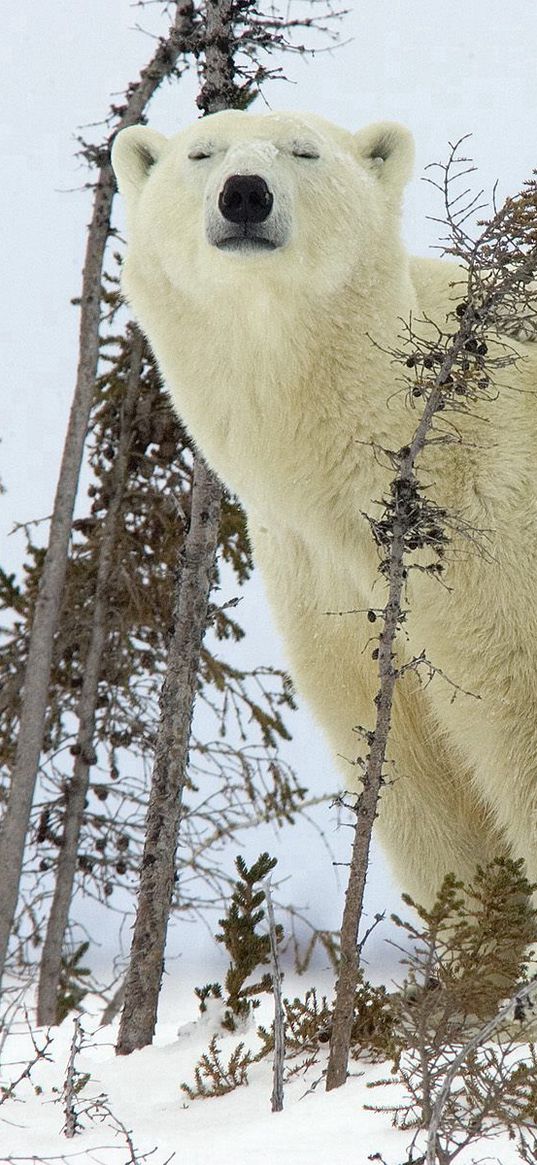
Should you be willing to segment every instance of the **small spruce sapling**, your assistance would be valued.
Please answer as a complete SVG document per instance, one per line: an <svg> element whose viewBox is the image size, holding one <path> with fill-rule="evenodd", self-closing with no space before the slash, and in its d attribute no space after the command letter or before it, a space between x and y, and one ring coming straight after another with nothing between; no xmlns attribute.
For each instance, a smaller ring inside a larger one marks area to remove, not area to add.
<svg viewBox="0 0 537 1165"><path fill-rule="evenodd" d="M259 1005L258 994L272 992L272 976L268 971L256 982L246 983L257 968L265 966L271 959L271 941L269 933L258 934L256 929L266 916L261 904L265 899L265 890L257 885L267 878L278 862L267 853L262 853L250 868L239 855L236 859L236 867L239 875L226 917L218 921L223 933L216 936L218 942L223 943L230 957L230 963L222 989L221 983L210 983L194 990L200 1002L200 1013L206 1012L208 999L224 999L225 1005L222 1027L229 1032L235 1032L239 1024L243 1025ZM195 1085L180 1085L191 1100L222 1095L247 1082L247 1070L250 1064L262 1058L270 1049L263 1047L257 1055L250 1053L241 1042L235 1047L226 1066L222 1061L218 1038L215 1033L209 1044L208 1051L202 1055L194 1070ZM274 928L275 941L278 945L283 937L283 928L277 924Z"/></svg>
<svg viewBox="0 0 537 1165"><path fill-rule="evenodd" d="M221 1096L248 1082L247 1075L247 1069L255 1059L244 1047L243 1041L237 1044L231 1055L227 1065L223 1064L217 1036L213 1034L207 1052L202 1055L194 1070L195 1084L182 1083L181 1088L191 1100Z"/></svg>
<svg viewBox="0 0 537 1165"><path fill-rule="evenodd" d="M372 1106L377 1111L390 1112L397 1127L415 1129L410 1153L418 1152L427 1133L427 1155L419 1159L435 1165L449 1165L476 1142L506 1132L518 1145L522 1161L530 1161L537 1119L537 1061L533 1044L522 1051L518 1045L527 1037L525 1006L513 1012L514 984L524 976L526 954L520 943L524 934L529 942L535 935L536 912L530 905L530 894L535 888L523 875L523 862L497 858L484 868L478 868L472 884L465 886L448 874L431 909L425 909L405 895L405 900L418 914L418 923L394 919L412 942L413 952L406 957L408 991L400 998L399 1027L406 1044L392 1082L405 1085L405 1100L394 1105ZM513 996L510 1006L497 1007L504 995ZM520 999L532 989L528 983L519 991ZM378 1080L370 1087L386 1085L387 1080ZM493 1012L493 1020L482 1021Z"/></svg>
<svg viewBox="0 0 537 1165"><path fill-rule="evenodd" d="M502 998L513 994L516 984L524 978L527 946L537 938L537 913L531 905L531 895L537 887L528 881L523 871L523 862L499 857L483 868L477 867L474 881L466 887L451 874L445 878L432 907L428 911L405 894L402 899L417 912L419 921L416 925L393 916L397 925L403 928L413 943L413 954L405 961L409 964L412 987L407 994L413 1014L420 1015L420 1024L431 1027L440 1021L453 1036L461 1028L463 1039L467 1037L467 1020L471 1016L480 1020L494 1014Z"/></svg>
<svg viewBox="0 0 537 1165"><path fill-rule="evenodd" d="M222 933L217 936L217 941L224 944L231 961L224 981L226 1010L221 1025L229 1031L236 1031L239 1022L244 1022L259 1005L258 995L272 990L272 978L269 972L264 973L258 981L253 983L247 982L255 970L270 963L271 953L269 933L259 934L257 928L266 915L262 905L265 898L264 889L255 886L264 880L275 867L277 860L263 852L250 869L239 855L236 860L236 868L240 877L236 884L227 916L219 921ZM283 928L278 924L276 928L277 943L282 942Z"/></svg>
<svg viewBox="0 0 537 1165"><path fill-rule="evenodd" d="M56 1010L56 1022L61 1023L68 1013L74 1009L79 1009L81 1004L89 989L88 979L91 974L90 969L82 964L90 945L89 941L84 941L70 953L66 952L62 955L60 977L58 986Z"/></svg>

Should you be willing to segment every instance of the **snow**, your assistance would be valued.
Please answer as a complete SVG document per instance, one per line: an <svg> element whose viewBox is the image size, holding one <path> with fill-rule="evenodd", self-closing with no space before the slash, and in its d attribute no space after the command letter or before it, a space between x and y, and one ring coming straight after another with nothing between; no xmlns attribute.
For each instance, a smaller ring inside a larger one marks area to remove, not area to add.
<svg viewBox="0 0 537 1165"><path fill-rule="evenodd" d="M57 0L53 5L11 5L4 19L0 55L4 85L0 133L4 163L0 199L4 227L0 327L2 362L0 476L8 491L0 499L0 532L3 568L18 569L23 551L22 537L7 537L14 524L45 516L50 510L76 368L78 318L69 300L78 294L89 204L86 170L77 155L76 133L98 138L100 129L81 129L106 115L110 94L119 95L152 51L151 37L162 31L162 4L140 8L125 0ZM424 0L363 0L342 24L343 48L318 54L305 64L289 56L284 65L295 84L270 84L265 93L271 108L309 110L352 128L389 118L411 126L417 143L416 177L408 192L403 231L410 248L424 255L436 240L439 228L427 218L440 212L431 187L419 179L428 163L446 157L448 142L472 132L469 148L479 168L479 185L489 190L499 177L499 195L516 190L535 165L537 6L525 0L453 0L447 5ZM352 1064L354 1074L345 1089L326 1095L322 1084L305 1096L323 1067L287 1087L284 1113L270 1112L271 1070L267 1062L251 1068L249 1086L220 1099L189 1102L180 1088L211 1036L206 1024L197 1021L193 986L222 973L204 928L184 925L174 927L168 950L168 972L155 1046L118 1061L113 1054L114 1030L98 1028L98 1002L83 1020L88 1035L78 1066L92 1075L79 1103L104 1090L117 1117L131 1130L139 1153L157 1149L151 1160L160 1165L172 1154L189 1165L242 1165L267 1162L363 1165L371 1154L380 1153L388 1165L402 1165L411 1134L391 1128L388 1117L364 1111L364 1104L381 1099L366 1086L385 1072L382 1066ZM72 1142L63 1138L60 1096L74 1023L70 1016L55 1034L49 1057L0 1109L0 1159L78 1154L74 1161L125 1162L125 1144L106 1125L87 1127ZM340 917L341 889L328 852L307 826L297 826L278 841L270 831L244 841L246 860L267 848L279 856L278 875L288 879L285 893L319 926L334 927ZM239 612L249 637L237 648L241 661L284 663L281 648L257 580L247 588ZM334 774L327 748L303 709L293 720L294 740L287 755L315 794L333 786ZM196 77L163 87L151 106L150 123L168 134L195 118ZM367 911L398 909L397 890L377 848L369 877ZM366 950L372 979L389 982L396 973L397 959L385 942L387 928L376 930ZM2 1083L14 1079L32 1047L22 1030L2 1047ZM518 1160L514 1147L504 1138L478 1145L459 1161L496 1160L508 1165ZM341 862L346 860L347 831L338 831L336 815L324 806L316 816ZM301 982L285 979L286 994L303 993L313 980L330 993L331 982L318 964ZM115 954L115 927L101 933L100 972ZM186 949L197 963L186 967L181 956ZM177 1026L191 1023L195 1026L178 1038ZM222 1040L224 1055L236 1039ZM395 1088L383 1100L395 1100Z"/></svg>
<svg viewBox="0 0 537 1165"><path fill-rule="evenodd" d="M394 1128L386 1114L372 1111L366 1106L393 1105L405 1096L399 1083L371 1091L370 1085L389 1076L390 1065L351 1061L351 1075L345 1087L326 1094L322 1077L328 1052L320 1048L318 1064L285 1086L284 1111L271 1113L272 1067L268 1059L248 1069L249 1083L224 1096L191 1101L181 1089L182 1082L194 1083L194 1067L218 1027L217 1016L199 1017L192 989L201 976L191 967L166 988L155 1045L122 1058L115 1058L113 1048L117 1025L99 1027L99 1003L90 1000L83 1024L86 1039L76 1062L77 1071L90 1077L75 1099L82 1127L72 1140L62 1134L64 1119L62 1090L75 1022L69 1016L54 1033L48 1061L35 1066L31 1080L18 1087L17 1096L0 1107L0 1160L75 1156L75 1162L121 1165L128 1159L124 1138L117 1130L117 1120L130 1132L139 1162L146 1152L154 1165L163 1165L172 1156L191 1165L275 1165L350 1165L365 1165L369 1156L379 1152L387 1165L404 1165L414 1131ZM507 1136L480 1141L457 1159L463 1165L484 1159L501 1161L501 1165L520 1165L520 1158ZM257 1051L258 1044L253 1030L222 1035L220 1047L225 1064L240 1039ZM30 1053L30 1042L22 1034L10 1040L3 1060L21 1060ZM104 1096L109 1112L92 1121L84 1113L91 1099ZM303 994L308 981L289 975L284 982L286 995ZM271 1023L271 1002L267 996L256 1014L255 1023ZM330 993L331 985L328 976L316 975L318 985ZM34 1033L37 1043L45 1034L39 1030ZM7 1076L5 1068L0 1081L5 1086Z"/></svg>

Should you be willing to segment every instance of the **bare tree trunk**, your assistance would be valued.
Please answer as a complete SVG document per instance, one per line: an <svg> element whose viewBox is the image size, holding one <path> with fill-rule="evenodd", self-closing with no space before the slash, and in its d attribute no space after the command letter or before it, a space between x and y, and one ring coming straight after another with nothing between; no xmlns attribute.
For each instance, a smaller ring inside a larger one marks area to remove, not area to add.
<svg viewBox="0 0 537 1165"><path fill-rule="evenodd" d="M194 463L191 523L186 540L178 584L175 625L168 661L168 670L161 699L161 715L146 826L146 839L142 864L137 912L125 989L125 998L116 1047L117 1054L127 1054L152 1042L156 1024L158 1001L163 973L165 944L175 876L175 854L177 846L183 791L187 773L189 742L201 648L207 622L208 604L216 553L222 494L222 487L198 454ZM206 0L203 50L205 55L204 82L198 100L199 107L207 114L230 107L235 99L232 30L233 12L231 0Z"/></svg>
<svg viewBox="0 0 537 1165"><path fill-rule="evenodd" d="M280 967L278 949L278 942L270 880L268 879L262 884L265 894L271 953L272 977L275 1015L274 1022L273 1088L271 1098L271 1108L273 1112L283 1111L284 1103L285 1032L285 1015L282 997L282 977Z"/></svg>
<svg viewBox="0 0 537 1165"><path fill-rule="evenodd" d="M76 1105L77 1095L77 1085L79 1078L76 1066L77 1058L80 1052L83 1039L80 1020L77 1016L74 1021L74 1027L62 1096L65 1121L62 1131L67 1138L73 1138L81 1129Z"/></svg>
<svg viewBox="0 0 537 1165"><path fill-rule="evenodd" d="M48 548L41 578L30 638L17 747L8 802L0 834L0 883L2 890L0 905L0 975L3 971L12 923L16 907L23 855L43 738L54 637L57 627L66 568L73 510L96 373L99 347L100 291L103 257L110 227L110 215L114 186L110 166L102 168L96 185L92 221L89 229L83 275L80 332L80 352L75 393L72 405L51 522Z"/></svg>
<svg viewBox="0 0 537 1165"><path fill-rule="evenodd" d="M202 459L198 456L195 461L190 526L185 540L168 667L161 698L161 713L146 826L146 837L142 862L138 907L125 990L125 1001L118 1034L117 1054L125 1054L151 1043L155 1029L158 1000L163 970L165 942L174 886L175 862L183 791L186 777L191 726L202 642L207 622L208 605L218 538L221 497L221 487Z"/></svg>
<svg viewBox="0 0 537 1165"><path fill-rule="evenodd" d="M206 0L205 11L205 30L204 43L205 57L204 80L197 102L205 114L211 114L231 107L235 104L236 94L233 82L234 76L234 68L232 56L233 47L231 37L234 0Z"/></svg>
<svg viewBox="0 0 537 1165"><path fill-rule="evenodd" d="M389 510L389 549L383 564L389 587L388 601L382 613L383 624L379 639L379 688L375 701L377 711L374 731L367 737L370 750L363 778L363 788L355 804L356 821L341 933L341 953L326 1082L327 1091L339 1087L346 1082L355 996L359 969L358 932L362 911L372 832L377 812L390 726L395 683L401 672L396 669L394 651L397 632L401 624L403 590L405 579L405 559L410 535L415 528L420 535L419 522L423 520L425 507L420 508L419 485L414 473L415 463L424 447L437 412L444 407L443 386L450 382L452 370L470 334L469 326L464 320L449 346L410 445L391 455L397 470L390 492L392 499Z"/></svg>
<svg viewBox="0 0 537 1165"><path fill-rule="evenodd" d="M30 639L18 740L8 803L0 832L0 982L3 974L10 933L16 909L25 843L43 740L54 637L57 629L66 569L72 518L98 363L102 268L107 240L110 232L111 209L116 188L107 145L104 152L86 150L87 159L100 161L83 271L80 325L79 358L76 383L50 526L49 543L41 577ZM174 22L167 40L161 41L149 65L143 70L139 81L128 90L126 101L118 119L117 130L137 123L162 79L173 71L180 55L190 47L192 27L192 6L177 4Z"/></svg>
<svg viewBox="0 0 537 1165"><path fill-rule="evenodd" d="M111 478L111 497L102 532L92 617L92 631L84 669L84 675L78 708L79 726L73 776L66 790L64 827L56 874L55 889L41 958L37 1008L38 1024L51 1026L57 1022L57 994L61 968L62 951L76 872L80 833L83 821L91 765L95 760L94 745L95 717L103 655L107 640L107 604L114 563L117 527L128 474L129 457L136 406L140 391L140 380L144 339L136 328L132 338L129 374L126 393L123 403L119 441Z"/></svg>
<svg viewBox="0 0 537 1165"><path fill-rule="evenodd" d="M359 966L358 945L358 930L362 912L372 832L381 787L390 722L396 673L393 664L393 647L401 613L401 597L404 578L403 570L404 539L401 529L394 534L393 567L390 574L390 593L385 612L384 625L379 641L379 660L380 684L376 723L370 757L356 809L357 814L341 932L340 960L326 1084L327 1091L339 1087L346 1079Z"/></svg>

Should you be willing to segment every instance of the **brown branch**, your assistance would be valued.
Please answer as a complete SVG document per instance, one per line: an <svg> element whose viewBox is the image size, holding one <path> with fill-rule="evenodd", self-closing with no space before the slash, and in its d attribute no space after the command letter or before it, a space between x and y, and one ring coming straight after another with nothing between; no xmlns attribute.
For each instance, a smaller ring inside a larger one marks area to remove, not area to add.
<svg viewBox="0 0 537 1165"><path fill-rule="evenodd" d="M537 999L537 980L521 987L514 998L509 1000L494 1017L482 1026L453 1059L446 1074L431 1111L428 1128L426 1165L436 1165L439 1153L438 1139L444 1109L449 1097L453 1083L467 1059L498 1032L512 1016L514 1010L524 1008L524 1004L531 1006Z"/></svg>

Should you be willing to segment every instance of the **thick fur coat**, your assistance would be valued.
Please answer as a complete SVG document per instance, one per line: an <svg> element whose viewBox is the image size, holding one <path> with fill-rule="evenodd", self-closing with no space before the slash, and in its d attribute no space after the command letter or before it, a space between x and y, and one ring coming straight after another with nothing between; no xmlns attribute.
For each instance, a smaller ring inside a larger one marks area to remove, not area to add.
<svg viewBox="0 0 537 1165"><path fill-rule="evenodd" d="M409 313L443 323L457 300L459 271L448 262L411 259L400 240L401 196L412 166L412 140L402 127L384 123L352 134L310 115L225 112L204 119L169 140L145 127L128 128L116 139L113 162L127 209L128 247L123 286L134 313L149 339L176 408L211 466L245 504L254 552L288 655L291 674L329 738L347 788L357 779L350 762L364 749L354 727L373 724L373 699L378 682L366 609L385 605L385 589L365 512L376 514L391 475L371 446L398 449L408 440L418 421L390 355ZM428 902L446 871L472 878L476 865L502 853L525 858L529 878L537 880L537 703L535 563L537 559L537 347L525 344L525 359L499 376L498 398L474 417L460 418L461 443L430 447L420 470L435 500L486 534L489 555L479 555L472 541L455 534L446 562L447 589L415 570L409 577L406 633L397 645L400 663L424 652L462 691L437 676L426 686L412 670L397 684L390 751L392 782L383 790L379 830L402 887ZM363 614L327 614L359 609Z"/></svg>

